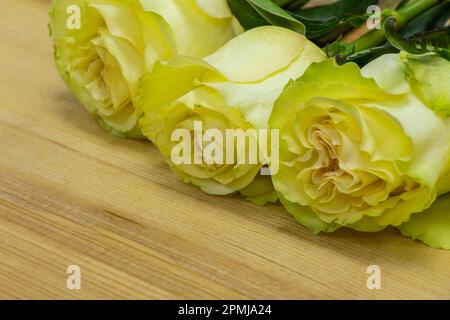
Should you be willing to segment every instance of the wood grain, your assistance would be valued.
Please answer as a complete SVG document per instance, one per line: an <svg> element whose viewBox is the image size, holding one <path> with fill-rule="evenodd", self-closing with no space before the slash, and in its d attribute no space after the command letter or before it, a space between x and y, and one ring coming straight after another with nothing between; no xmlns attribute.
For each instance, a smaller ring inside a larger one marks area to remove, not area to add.
<svg viewBox="0 0 450 320"><path fill-rule="evenodd" d="M258 207L237 198L219 198L205 195L193 187L183 184L171 173L154 147L149 143L114 139L103 132L65 87L54 70L51 45L46 26L49 1L25 0L1 0L0 6L0 298L9 299L115 299L128 298L145 299L282 298L293 299L434 298L450 298L450 252L432 249L403 237L393 229L373 235L341 230L331 235L315 236L299 225L280 206ZM82 289L71 291L66 288L66 267L73 264L80 265L82 273ZM382 271L382 290L371 291L366 288L367 266L378 264Z"/></svg>

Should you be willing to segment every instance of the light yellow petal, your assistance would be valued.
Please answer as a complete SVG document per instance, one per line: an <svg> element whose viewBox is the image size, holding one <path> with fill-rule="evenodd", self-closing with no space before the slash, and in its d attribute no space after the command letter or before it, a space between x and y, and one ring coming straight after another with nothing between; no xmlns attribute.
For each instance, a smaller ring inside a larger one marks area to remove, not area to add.
<svg viewBox="0 0 450 320"><path fill-rule="evenodd" d="M139 0L146 11L150 11L159 14L168 23L172 30L172 35L175 40L178 54L183 55L202 58L214 52L215 51L236 35L233 25L231 17L225 18L219 18L209 15L197 4L196 0ZM214 10L218 13L218 7ZM201 38L201 45L198 44Z"/></svg>
<svg viewBox="0 0 450 320"><path fill-rule="evenodd" d="M298 58L304 49L307 43L307 39L303 36L295 32L280 27L269 26L252 29L235 38L229 42L222 48L212 55L204 59L222 73L226 77L231 81L236 82L255 82L260 81L275 72L288 66Z"/></svg>

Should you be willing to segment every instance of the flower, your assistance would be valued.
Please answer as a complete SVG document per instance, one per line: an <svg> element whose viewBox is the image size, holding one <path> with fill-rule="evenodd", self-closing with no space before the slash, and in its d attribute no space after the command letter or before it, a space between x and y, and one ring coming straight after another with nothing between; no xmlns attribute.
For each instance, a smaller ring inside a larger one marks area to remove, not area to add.
<svg viewBox="0 0 450 320"><path fill-rule="evenodd" d="M401 59L404 64L409 83L413 89L426 105L444 118L450 116L450 61L444 59L433 54L421 55L408 55L402 54ZM450 249L450 167L450 162L445 170L447 173L440 177L437 187L437 194L440 196L432 206L424 212L412 215L409 221L401 225L398 229L406 236L422 241L428 245L437 248ZM448 142L450 139L450 135L446 134L435 143L442 143L442 148L448 147ZM445 138L447 138L447 146L445 143Z"/></svg>
<svg viewBox="0 0 450 320"><path fill-rule="evenodd" d="M139 80L145 72L151 71L155 62L161 59L166 60L176 54L198 57L203 57L213 52L236 35L236 27L225 0L212 2L189 0L155 0L149 1L125 0L54 0L49 11L51 36L54 42L57 70L82 103L99 121L102 126L113 134L124 137L142 137L137 125L139 114L134 106L133 99L137 96L139 89Z"/></svg>
<svg viewBox="0 0 450 320"><path fill-rule="evenodd" d="M269 201L275 201L276 197L268 177L255 179L264 163L264 157L268 161L270 150L265 155L254 157L254 161L248 161L256 153L263 149L261 142L265 140L266 146L276 144L276 139L268 139L272 134L268 132L264 139L259 136L263 130L268 130L268 121L274 102L288 82L301 76L310 64L325 59L323 51L301 35L284 28L270 26L253 29L236 37L219 50L203 60L176 57L168 63L157 64L153 72L144 76L141 83L141 96L138 103L143 112L141 123L142 132L160 149L174 171L186 182L192 183L208 193L219 195L230 194L242 190L244 195L260 204ZM228 161L209 161L204 151L211 148L213 144L215 152L209 152L210 156L221 155ZM180 153L180 136L183 136L183 142L192 138L183 149L182 156L186 161L180 161L173 158ZM248 143L238 150L239 144L234 142L233 134L239 135ZM254 148L250 147L252 142L258 145ZM177 130L186 130L184 135Z"/></svg>
<svg viewBox="0 0 450 320"><path fill-rule="evenodd" d="M428 106L436 112L441 114L444 116L450 116L450 62L443 58L434 54L418 55L408 55L402 54L401 59L404 64L407 77L412 89L419 98Z"/></svg>
<svg viewBox="0 0 450 320"><path fill-rule="evenodd" d="M332 59L311 66L302 77L288 87L276 102L270 121L271 127L280 129L280 168L278 173L272 177L275 189L279 192L281 201L298 221L316 233L333 231L343 226L362 231L379 231L389 225L398 226L409 220L412 214L424 211L435 201L440 183L445 184L443 177L449 170L450 158L450 121L436 113L415 94L407 74L409 56L385 55L361 70L353 63L338 67Z"/></svg>

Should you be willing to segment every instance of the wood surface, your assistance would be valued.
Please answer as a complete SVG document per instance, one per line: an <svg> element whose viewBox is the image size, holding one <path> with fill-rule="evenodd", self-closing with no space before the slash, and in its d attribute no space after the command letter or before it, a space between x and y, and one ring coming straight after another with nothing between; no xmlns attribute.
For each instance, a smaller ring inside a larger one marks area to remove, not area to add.
<svg viewBox="0 0 450 320"><path fill-rule="evenodd" d="M47 26L49 0L0 0L0 299L119 299L123 298L144 299L267 299L365 299L450 298L450 251L432 249L404 237L392 229L376 234L365 234L344 230L328 235L315 236L294 221L292 217L279 206L257 207L239 198L215 197L206 195L193 187L182 183L172 174L155 148L149 143L115 139L103 132L64 85L55 71ZM368 290L366 270L371 264L380 266L382 274L382 290ZM67 268L70 264L81 267L81 290L66 289Z"/></svg>

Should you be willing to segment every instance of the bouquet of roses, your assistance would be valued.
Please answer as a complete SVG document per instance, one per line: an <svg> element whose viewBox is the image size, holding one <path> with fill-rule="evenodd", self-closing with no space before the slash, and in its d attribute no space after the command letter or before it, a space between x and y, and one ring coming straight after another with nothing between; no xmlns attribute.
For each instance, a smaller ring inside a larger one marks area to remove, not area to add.
<svg viewBox="0 0 450 320"><path fill-rule="evenodd" d="M393 225L404 234L434 247L450 250L450 0L408 0L384 9L377 0L341 0L329 5L316 6L305 0L55 0L50 9L50 30L54 44L57 69L68 86L105 130L119 137L149 139L161 152L174 172L186 182L197 186L207 193L217 195L240 194L259 205L279 202L303 225L315 233L331 232L344 227L366 232L376 232ZM350 43L348 35L364 25L372 29Z"/></svg>

